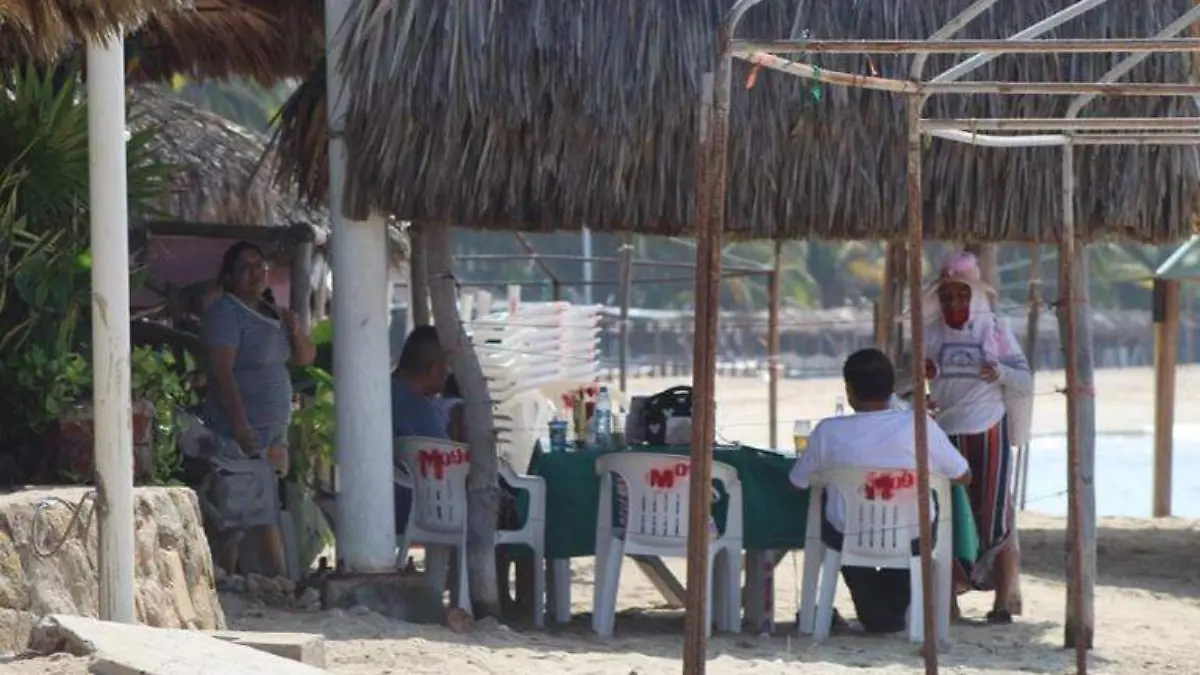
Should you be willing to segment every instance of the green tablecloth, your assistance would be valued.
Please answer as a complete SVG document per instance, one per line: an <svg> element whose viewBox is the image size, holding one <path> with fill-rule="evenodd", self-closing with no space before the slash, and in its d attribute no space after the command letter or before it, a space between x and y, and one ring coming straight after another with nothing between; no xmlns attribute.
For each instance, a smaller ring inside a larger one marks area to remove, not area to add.
<svg viewBox="0 0 1200 675"><path fill-rule="evenodd" d="M743 506L744 548L748 550L803 549L805 541L809 491L795 489L787 478L794 459L777 453L745 447L715 449L714 460L733 466L742 484ZM600 480L595 471L595 461L607 451L580 450L563 453L535 453L527 473L543 477L547 487L545 535L546 558L565 558L591 556L595 551L596 518L600 499ZM962 486L954 486L955 555L961 559L974 561L978 548L978 541L966 493ZM685 455L681 448L656 448L638 447L637 451ZM723 522L723 503L715 507L717 522Z"/></svg>

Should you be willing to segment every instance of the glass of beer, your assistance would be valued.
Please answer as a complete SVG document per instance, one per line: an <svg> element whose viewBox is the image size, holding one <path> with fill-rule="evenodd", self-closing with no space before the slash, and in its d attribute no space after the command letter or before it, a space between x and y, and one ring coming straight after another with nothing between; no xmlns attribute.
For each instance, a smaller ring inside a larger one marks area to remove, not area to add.
<svg viewBox="0 0 1200 675"><path fill-rule="evenodd" d="M813 426L811 420L795 420L793 431L794 448L796 453L799 454L805 451L808 445L808 439L811 433Z"/></svg>

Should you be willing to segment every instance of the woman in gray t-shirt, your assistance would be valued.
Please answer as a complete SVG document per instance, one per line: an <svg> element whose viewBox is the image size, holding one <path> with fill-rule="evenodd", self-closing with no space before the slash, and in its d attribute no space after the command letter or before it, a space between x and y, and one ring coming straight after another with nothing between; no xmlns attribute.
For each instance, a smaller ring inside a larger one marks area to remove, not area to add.
<svg viewBox="0 0 1200 675"><path fill-rule="evenodd" d="M223 256L219 276L222 293L204 312L201 325L203 347L206 351L209 385L204 414L216 434L233 439L248 456L268 456L280 460L286 457L287 433L291 415L292 392L288 363L309 364L315 356L315 348L299 325L293 312L279 309L267 298L267 263L261 250L253 244L242 241L231 246ZM284 574L282 545L277 531L263 533L274 574ZM236 573L236 549L223 556L228 573Z"/></svg>

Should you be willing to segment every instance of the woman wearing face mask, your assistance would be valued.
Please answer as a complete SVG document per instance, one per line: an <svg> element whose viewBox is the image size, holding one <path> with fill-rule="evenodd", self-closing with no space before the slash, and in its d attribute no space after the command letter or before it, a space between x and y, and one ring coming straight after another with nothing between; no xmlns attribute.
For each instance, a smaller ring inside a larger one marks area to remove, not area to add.
<svg viewBox="0 0 1200 675"><path fill-rule="evenodd" d="M968 491L980 541L980 556L973 566L960 572L976 590L995 590L993 610L987 614L988 623L1011 623L1010 599L1019 569L1018 551L1013 543L1014 518L1011 483L1013 468L1011 406L1019 405L1032 394L1032 379L1027 362L1012 333L993 311L994 290L982 282L977 259L970 253L958 253L947 259L925 305L934 310L925 322L925 370L937 408L937 422L968 461L973 479ZM1018 415L1024 424L1028 415Z"/></svg>
<svg viewBox="0 0 1200 675"><path fill-rule="evenodd" d="M248 242L238 242L228 249L222 259L219 276L222 293L206 309L202 319L202 341L206 351L210 390L205 406L205 416L216 434L235 440L245 454L252 457L265 456L282 475L287 471L287 435L292 409L292 389L288 363L309 364L315 356L315 348L306 333L300 328L295 313L274 306L267 285L268 265L260 248ZM283 547L278 528L267 527L261 538L268 575L285 573ZM237 573L237 542L230 542L217 562L231 574Z"/></svg>

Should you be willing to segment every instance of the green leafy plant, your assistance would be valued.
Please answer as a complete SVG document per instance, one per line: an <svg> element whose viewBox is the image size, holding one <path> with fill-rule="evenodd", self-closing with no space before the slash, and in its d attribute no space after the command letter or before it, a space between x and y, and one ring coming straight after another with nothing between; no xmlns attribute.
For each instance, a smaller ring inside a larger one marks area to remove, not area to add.
<svg viewBox="0 0 1200 675"><path fill-rule="evenodd" d="M194 361L190 355L185 355L184 364L179 364L172 353L147 347L133 349L131 365L131 392L134 400L145 400L151 403L155 408L154 440L155 470L151 482L159 485L178 484L183 472L182 457L178 447L174 417L176 410L197 404L196 394L185 381L186 373L195 369Z"/></svg>
<svg viewBox="0 0 1200 675"><path fill-rule="evenodd" d="M1 419L14 426L9 429L15 432L18 425L26 433L20 434L27 441L41 434L71 405L90 393L92 385L91 365L83 355L75 352L57 352L52 348L39 344L33 344L20 351L7 353L0 363L0 406L4 406Z"/></svg>
<svg viewBox="0 0 1200 675"><path fill-rule="evenodd" d="M293 480L303 485L311 485L317 465L329 466L333 460L334 432L334 400L333 377L326 371L314 365L302 369L304 378L312 385L311 393L302 395L303 402L293 416L289 431L289 441L291 464L290 474Z"/></svg>

